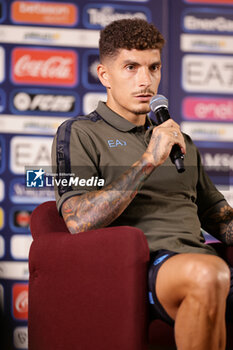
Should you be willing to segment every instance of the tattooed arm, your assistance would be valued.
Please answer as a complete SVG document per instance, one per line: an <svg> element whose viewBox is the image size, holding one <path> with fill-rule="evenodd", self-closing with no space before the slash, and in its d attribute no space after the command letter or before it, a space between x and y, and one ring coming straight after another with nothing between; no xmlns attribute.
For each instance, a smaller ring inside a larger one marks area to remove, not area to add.
<svg viewBox="0 0 233 350"><path fill-rule="evenodd" d="M202 219L202 225L203 229L219 240L228 245L233 245L233 209L225 200L221 200L223 201L218 202L215 206L209 209L204 215Z"/></svg>
<svg viewBox="0 0 233 350"><path fill-rule="evenodd" d="M115 181L111 184L98 191L94 191L84 194L72 197L66 200L62 206L62 214L68 228L71 233L76 233L93 229L107 226L117 218L127 207L136 195L139 189L154 169L163 163L169 155L172 147L175 143L179 144L184 154L185 152L185 145L183 137L177 124L170 119L154 129L152 135L151 139L146 151L143 156Z"/></svg>

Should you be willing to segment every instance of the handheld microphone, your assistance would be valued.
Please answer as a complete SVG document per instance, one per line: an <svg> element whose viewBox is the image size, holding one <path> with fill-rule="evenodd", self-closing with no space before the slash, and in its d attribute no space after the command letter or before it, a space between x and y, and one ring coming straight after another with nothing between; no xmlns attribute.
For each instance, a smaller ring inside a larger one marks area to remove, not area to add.
<svg viewBox="0 0 233 350"><path fill-rule="evenodd" d="M150 107L151 109L155 114L158 124L161 124L167 120L171 118L170 117L168 109L168 102L167 98L162 95L156 95L151 99L150 103ZM185 171L184 162L184 156L179 145L178 144L174 144L171 151L170 156L171 161L174 163L178 172L181 173Z"/></svg>

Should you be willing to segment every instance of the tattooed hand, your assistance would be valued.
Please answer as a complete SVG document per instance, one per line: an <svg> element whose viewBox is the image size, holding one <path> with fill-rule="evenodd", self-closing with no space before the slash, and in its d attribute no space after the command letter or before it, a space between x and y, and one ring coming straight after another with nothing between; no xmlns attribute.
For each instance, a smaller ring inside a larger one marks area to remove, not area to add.
<svg viewBox="0 0 233 350"><path fill-rule="evenodd" d="M233 245L233 209L224 199L206 212L202 219L202 227L209 233L215 237L219 240L229 245Z"/></svg>
<svg viewBox="0 0 233 350"><path fill-rule="evenodd" d="M180 147L183 154L186 152L186 147L182 133L181 133L179 125L171 119L168 120L155 128L154 127L150 142L146 151L145 155L149 162L155 166L161 165L169 156L173 145L177 143Z"/></svg>

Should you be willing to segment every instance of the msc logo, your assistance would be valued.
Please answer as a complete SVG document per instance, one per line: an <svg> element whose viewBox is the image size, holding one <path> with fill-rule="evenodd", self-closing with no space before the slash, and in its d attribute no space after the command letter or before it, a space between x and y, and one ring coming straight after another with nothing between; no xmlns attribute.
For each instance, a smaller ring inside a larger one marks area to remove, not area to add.
<svg viewBox="0 0 233 350"><path fill-rule="evenodd" d="M39 170L27 170L26 173L26 187L29 188L33 188L31 187L38 188L43 187L44 185L44 176L45 172L41 169Z"/></svg>
<svg viewBox="0 0 233 350"><path fill-rule="evenodd" d="M123 140L115 139L109 139L108 142L109 147L112 148L112 147L125 146L127 145L127 142Z"/></svg>

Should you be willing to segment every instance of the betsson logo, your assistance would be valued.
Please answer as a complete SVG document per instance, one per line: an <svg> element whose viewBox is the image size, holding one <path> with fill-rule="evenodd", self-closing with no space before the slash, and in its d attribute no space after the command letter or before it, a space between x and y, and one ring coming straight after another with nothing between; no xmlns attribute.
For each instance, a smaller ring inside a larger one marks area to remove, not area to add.
<svg viewBox="0 0 233 350"><path fill-rule="evenodd" d="M12 57L12 78L15 83L22 84L33 84L74 86L77 82L77 53L71 50L49 50L37 49L17 48L13 50Z"/></svg>
<svg viewBox="0 0 233 350"><path fill-rule="evenodd" d="M49 2L40 2L36 1L35 3L31 1L15 1L12 3L11 12L12 20L17 23L34 23L52 25L73 26L77 21L77 7L73 4Z"/></svg>

